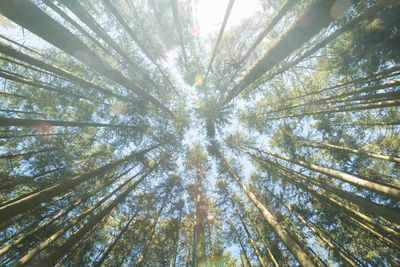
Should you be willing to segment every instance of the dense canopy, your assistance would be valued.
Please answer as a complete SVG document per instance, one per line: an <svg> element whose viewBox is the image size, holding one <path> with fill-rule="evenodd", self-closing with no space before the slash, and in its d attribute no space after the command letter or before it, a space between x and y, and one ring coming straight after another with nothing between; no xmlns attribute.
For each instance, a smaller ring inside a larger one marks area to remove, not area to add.
<svg viewBox="0 0 400 267"><path fill-rule="evenodd" d="M214 1L205 12L200 12L204 0L0 0L0 266L341 266L400 266L400 2L396 0L223 0ZM206 28L201 24L223 2L224 6L216 25ZM246 4L255 11L244 16Z"/></svg>

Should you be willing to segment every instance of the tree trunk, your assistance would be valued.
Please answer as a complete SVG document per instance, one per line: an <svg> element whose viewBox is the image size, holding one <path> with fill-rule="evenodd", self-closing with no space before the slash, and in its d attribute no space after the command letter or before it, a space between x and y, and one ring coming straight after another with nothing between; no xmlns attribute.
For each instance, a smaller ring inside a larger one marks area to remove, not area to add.
<svg viewBox="0 0 400 267"><path fill-rule="evenodd" d="M16 157L29 156L30 156L41 153L53 151L58 150L57 148L46 148L44 149L31 151L21 152L5 154L0 155L0 159L8 159Z"/></svg>
<svg viewBox="0 0 400 267"><path fill-rule="evenodd" d="M111 66L100 58L79 39L70 32L64 27L54 20L32 3L26 0L17 0L1 4L0 5L0 12L11 20L52 44L98 72L119 84L150 102L173 117L176 115L155 98L148 93L137 83L128 78L119 71ZM80 51L86 54L91 59L89 62L75 53L76 51ZM63 1L64 5L70 2ZM6 0L2 0L4 3Z"/></svg>
<svg viewBox="0 0 400 267"><path fill-rule="evenodd" d="M111 38L96 21L84 8L78 1L60 0L61 3L65 6L80 20L84 23L95 33L102 39L120 55L121 55L124 60L128 65L127 67L131 69L136 73L140 73L145 80L152 84L155 88L160 89L154 81L149 77L148 72L131 59L131 57Z"/></svg>
<svg viewBox="0 0 400 267"><path fill-rule="evenodd" d="M94 170L84 174L78 175L63 182L47 188L8 205L0 207L0 223L2 223L7 220L8 220L17 215L25 212L39 205L44 202L51 200L53 197L71 190L78 185L96 176L103 175L117 166L122 163L135 158L139 156L142 156L148 152L158 147L163 144L160 144L138 152L135 152L129 155L117 160L107 164Z"/></svg>
<svg viewBox="0 0 400 267"><path fill-rule="evenodd" d="M300 182L289 175L288 175L279 171L277 173L289 180L302 189L307 192L315 196L325 203L335 208L340 213L344 212L348 217L361 226L366 230L370 232L385 242L393 247L400 248L399 238L400 234L392 229L385 226L376 222L376 221L362 213L356 210L347 204L339 201L312 188L306 184ZM291 174L297 177L296 172L292 171Z"/></svg>
<svg viewBox="0 0 400 267"><path fill-rule="evenodd" d="M256 255L259 262L260 266L265 267L265 264L261 256L260 252L248 229L244 220L240 214L240 213L231 196L230 195L228 196L235 210L237 215L243 226L247 236Z"/></svg>
<svg viewBox="0 0 400 267"><path fill-rule="evenodd" d="M120 14L113 4L112 4L110 0L103 0L103 2L106 6L111 12L117 20L119 23L129 35L133 41L137 44L144 53L156 67L170 86L170 87L174 88L173 84L171 82L165 73L165 72L148 50L145 46L139 39L129 26L128 24Z"/></svg>
<svg viewBox="0 0 400 267"><path fill-rule="evenodd" d="M351 153L358 155L364 155L375 158L390 161L396 162L400 163L400 156L392 154L387 154L375 152L371 152L363 150L353 149L341 146L331 144L323 142L318 142L310 140L305 140L304 146L307 146L315 148L320 148L330 150L343 151Z"/></svg>
<svg viewBox="0 0 400 267"><path fill-rule="evenodd" d="M400 200L400 190L396 188L386 185L382 185L360 178L356 176L338 171L310 163L305 162L301 160L293 159L288 157L264 150L251 146L244 144L240 144L246 147L250 148L262 153L273 156L280 159L302 166L310 170L316 171L329 176L355 185L373 191L386 197L392 198L394 200Z"/></svg>
<svg viewBox="0 0 400 267"><path fill-rule="evenodd" d="M344 261L345 262L351 266L352 266L356 267L357 265L355 262L348 257L337 247L316 228L311 225L300 215L292 209L290 205L286 205L284 201L280 198L277 196L267 188L265 189L279 202L284 206L294 215L305 225L317 236L326 244L330 247L332 251L337 252ZM350 253L347 250L346 253Z"/></svg>
<svg viewBox="0 0 400 267"><path fill-rule="evenodd" d="M128 229L130 225L134 220L135 219L138 212L139 212L139 208L132 216L126 225L121 231L104 253L100 259L93 264L93 267L100 267L103 263L108 257L110 253L115 246L122 237L123 235Z"/></svg>
<svg viewBox="0 0 400 267"><path fill-rule="evenodd" d="M182 31L182 27L179 18L179 14L177 4L177 0L170 0L170 3L174 19L175 25L177 29L179 41L181 48L184 60L184 63L186 71L188 71L188 62L187 55L185 50Z"/></svg>
<svg viewBox="0 0 400 267"><path fill-rule="evenodd" d="M12 58L17 59L38 67L56 75L58 75L67 81L77 84L86 88L94 89L104 94L124 101L131 102L135 103L135 100L127 97L121 96L115 93L111 90L107 88L104 88L82 78L60 67L51 64L40 59L27 54L23 52L17 50L11 46L0 42L0 52Z"/></svg>
<svg viewBox="0 0 400 267"><path fill-rule="evenodd" d="M0 77L2 77L6 79L20 83L26 84L34 87L39 88L50 91L55 92L74 97L78 99L83 99L96 103L105 105L110 106L109 104L96 100L83 96L73 93L67 91L63 88L57 88L41 82L33 81L29 80L24 77L19 77L15 75L12 75L4 73L4 71L0 71Z"/></svg>
<svg viewBox="0 0 400 267"><path fill-rule="evenodd" d="M93 192L89 194L86 195L79 200L74 202L70 207L65 209L57 214L53 217L45 222L41 224L32 230L24 234L24 235L13 241L9 244L0 250L0 256L2 255L11 249L17 246L26 239L34 235L40 230L47 226L72 210L89 199L91 197L104 188L100 187ZM112 193L111 193L108 198L105 198L95 205L95 207L99 207L105 201L114 194ZM106 187L110 185L122 176L122 174L104 185L104 187ZM81 215L84 218L83 214L88 214L88 210ZM63 230L64 232L68 229L64 228ZM91 211L95 208L91 208L90 211ZM78 220L79 216L77 219L74 220ZM44 247L43 245L42 250Z"/></svg>
<svg viewBox="0 0 400 267"><path fill-rule="evenodd" d="M348 22L336 30L323 40L317 44L307 51L302 55L290 63L286 64L276 72L273 75L269 76L270 79L282 73L301 62L313 54L344 33L348 31L353 29L359 23L366 19L370 19L372 17L383 8L382 1L380 1L373 5L360 14L359 14ZM390 0L391 3L394 3L398 0ZM318 93L325 91L326 90L320 90ZM314 94L313 92L309 94Z"/></svg>
<svg viewBox="0 0 400 267"><path fill-rule="evenodd" d="M280 169L297 177L305 181L313 184L335 195L341 199L346 200L354 204L368 212L377 216L382 217L392 223L400 225L400 211L397 209L389 208L383 205L372 202L372 201L359 196L329 185L323 182L300 173L284 167L264 158L261 158L256 155L245 150L241 150L244 152L268 164Z"/></svg>
<svg viewBox="0 0 400 267"><path fill-rule="evenodd" d="M141 254L135 266L139 267L143 266L146 256L151 245L153 241L153 237L155 233L159 218L164 208L167 203L169 195L172 189L172 186L170 186L165 194L164 199L162 205L157 213L150 231L146 239L146 242Z"/></svg>
<svg viewBox="0 0 400 267"><path fill-rule="evenodd" d="M246 251L239 234L236 229L232 222L230 222L232 228L234 232L237 237L241 248L244 256L248 265L248 267L251 267L251 263L247 255ZM244 267L244 262L243 265Z"/></svg>
<svg viewBox="0 0 400 267"><path fill-rule="evenodd" d="M137 186L139 184L151 173L159 166L159 162L152 167L152 168L136 181L131 185L122 193L115 198L109 205L100 211L95 215L89 218L86 224L83 225L80 229L76 231L60 246L56 248L51 252L41 261L44 266L54 266L56 262L70 250L75 244L79 243L80 239L94 227L108 216L111 211L118 205L126 199L126 198ZM21 258L20 262L22 265L25 263Z"/></svg>
<svg viewBox="0 0 400 267"><path fill-rule="evenodd" d="M298 16L293 23L278 36L273 44L266 52L262 58L256 62L250 70L240 80L218 106L221 107L229 102L265 73L270 70L279 63L291 53L299 48L321 30L330 24L332 20L330 13L331 8L336 1L331 0L314 0L309 7Z"/></svg>
<svg viewBox="0 0 400 267"><path fill-rule="evenodd" d="M225 158L219 153L219 155L222 165L226 167L228 171L231 176L238 184L242 189L248 197L259 210L267 222L274 230L279 237L285 245L291 252L293 255L302 266L315 266L314 262L292 237L290 235L270 212L256 197L244 184L233 170L229 166Z"/></svg>

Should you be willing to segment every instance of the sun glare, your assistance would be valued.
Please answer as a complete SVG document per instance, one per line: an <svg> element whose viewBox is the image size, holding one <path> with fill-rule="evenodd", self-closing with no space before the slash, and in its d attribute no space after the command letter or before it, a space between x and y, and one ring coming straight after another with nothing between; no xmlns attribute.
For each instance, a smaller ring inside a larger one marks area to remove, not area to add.
<svg viewBox="0 0 400 267"><path fill-rule="evenodd" d="M197 6L196 14L195 15L197 19L198 25L200 29L200 33L205 35L212 32L218 32L223 21L225 12L228 6L229 0L193 0ZM257 11L261 10L261 6L260 1L256 0L237 0L234 4L227 25L227 30L231 27L239 24L242 19L250 17L256 13Z"/></svg>

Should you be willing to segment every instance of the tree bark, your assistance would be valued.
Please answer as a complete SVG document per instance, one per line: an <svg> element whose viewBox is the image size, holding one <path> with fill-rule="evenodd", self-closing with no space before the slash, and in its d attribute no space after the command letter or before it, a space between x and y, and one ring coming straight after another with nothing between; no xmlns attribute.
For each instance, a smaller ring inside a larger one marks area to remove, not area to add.
<svg viewBox="0 0 400 267"><path fill-rule="evenodd" d="M122 237L123 235L128 229L130 225L134 220L135 219L138 212L139 212L139 208L132 216L128 222L125 227L123 227L121 231L104 253L100 259L93 264L93 267L100 267L103 263L108 257L110 253L115 246Z"/></svg>
<svg viewBox="0 0 400 267"><path fill-rule="evenodd" d="M17 215L25 212L39 205L44 202L51 200L55 196L65 193L71 190L78 185L96 176L102 175L107 172L111 170L120 164L129 160L131 160L139 156L142 156L148 152L162 145L161 143L157 145L131 154L115 161L114 161L87 173L75 176L63 182L50 187L30 195L22 199L5 206L0 207L0 223L10 219Z"/></svg>
<svg viewBox="0 0 400 267"><path fill-rule="evenodd" d="M266 52L262 58L256 62L250 70L240 80L228 94L219 104L220 108L229 102L265 73L271 69L294 51L298 49L306 42L321 30L330 24L332 20L330 13L331 8L335 1L329 0L314 0L308 8L302 12L291 25L278 36L273 44Z"/></svg>
<svg viewBox="0 0 400 267"><path fill-rule="evenodd" d="M262 153L273 156L280 159L299 165L306 168L310 170L316 171L334 178L359 186L368 190L373 191L386 197L392 198L394 200L400 200L400 190L396 188L390 186L378 184L358 177L350 174L345 173L335 170L310 163L300 160L290 158L286 156L281 155L244 144L240 144L246 147L250 148Z"/></svg>
<svg viewBox="0 0 400 267"><path fill-rule="evenodd" d="M128 78L119 71L111 66L100 58L79 39L61 25L46 14L36 6L27 0L15 0L11 2L6 0L2 0L2 4L0 4L0 12L11 20L47 41L67 53L73 56L78 60L105 76L145 99L153 104L173 117L176 115L155 98L145 91L142 86ZM86 54L91 60L89 61L77 55L75 51L80 51ZM63 1L64 4L69 2Z"/></svg>
<svg viewBox="0 0 400 267"><path fill-rule="evenodd" d="M248 189L233 170L229 166L225 158L219 152L218 155L220 159L222 164L228 171L231 176L238 184L253 203L261 213L266 221L271 226L282 241L301 265L304 266L315 266L313 261L307 254L282 226L266 207L260 202L252 192L248 190Z"/></svg>
<svg viewBox="0 0 400 267"><path fill-rule="evenodd" d="M65 243L64 243L49 254L42 260L42 264L46 266L54 266L56 262L70 250L75 244L79 243L80 239L94 227L99 223L104 220L115 207L125 200L128 195L151 173L157 168L160 162L156 164L140 178L127 188L124 192L119 195L106 207L90 218L85 225L84 225L70 236Z"/></svg>
<svg viewBox="0 0 400 267"><path fill-rule="evenodd" d="M260 266L265 267L265 265L264 261L261 256L260 252L248 229L244 220L240 214L238 208L230 195L228 196L234 208L239 219L240 220L252 247L256 255L259 262Z"/></svg>
<svg viewBox="0 0 400 267"><path fill-rule="evenodd" d="M165 194L164 199L162 205L157 213L150 231L146 239L146 242L141 254L135 266L140 267L144 265L144 262L150 247L153 241L153 237L155 233L158 222L158 221L163 210L167 203L169 195L172 189L172 186L170 186Z"/></svg>
<svg viewBox="0 0 400 267"><path fill-rule="evenodd" d="M350 202L356 205L362 209L376 216L381 217L392 223L400 225L400 211L397 209L389 208L384 205L378 204L372 201L351 193L335 187L329 185L323 182L300 173L277 164L271 161L264 158L261 158L256 155L245 150L242 150L243 152L255 157L264 162L288 173L292 174L301 179L317 186L335 195L339 198Z"/></svg>

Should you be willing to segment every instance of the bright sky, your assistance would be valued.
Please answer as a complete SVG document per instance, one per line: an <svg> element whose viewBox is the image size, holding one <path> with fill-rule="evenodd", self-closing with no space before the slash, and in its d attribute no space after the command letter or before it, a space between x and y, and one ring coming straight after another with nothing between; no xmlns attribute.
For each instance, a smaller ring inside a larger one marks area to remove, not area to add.
<svg viewBox="0 0 400 267"><path fill-rule="evenodd" d="M197 11L196 15L200 30L200 34L206 34L213 31L219 32L227 8L230 0L192 0L197 6ZM262 8L259 0L235 0L227 25L226 30L233 26L238 25L242 19L250 17L256 12L261 10Z"/></svg>

